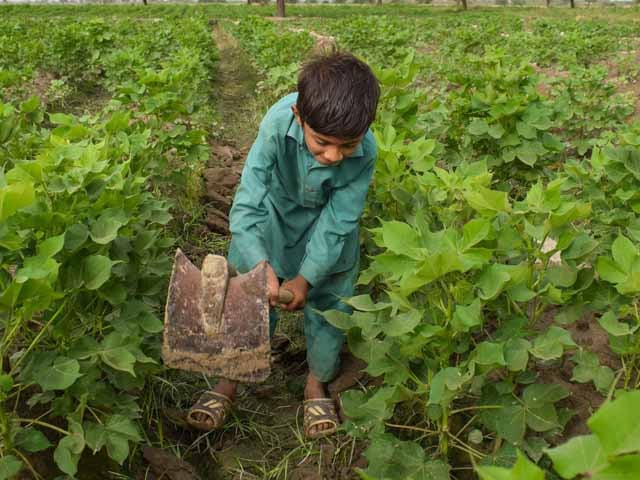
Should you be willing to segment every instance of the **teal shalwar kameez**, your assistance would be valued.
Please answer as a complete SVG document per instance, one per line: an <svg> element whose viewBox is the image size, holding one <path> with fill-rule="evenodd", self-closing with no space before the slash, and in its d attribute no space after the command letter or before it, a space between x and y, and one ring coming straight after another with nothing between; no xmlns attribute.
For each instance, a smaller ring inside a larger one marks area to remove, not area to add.
<svg viewBox="0 0 640 480"><path fill-rule="evenodd" d="M340 351L344 341L344 333L331 325L317 312L333 309L349 312L349 307L339 300L352 295L359 268L359 221L373 172L376 155L376 146L372 133L368 131L352 155L336 166L325 166L318 163L306 147L302 127L298 125L291 109L298 97L296 92L283 98L270 108L260 125L258 136L248 155L230 214L231 243L228 261L240 272L247 272L264 259L271 264L279 278L291 279L301 274L311 286L304 311L304 325L309 369L320 381L329 382L338 372ZM271 317L271 333L275 328L277 316L273 311Z"/></svg>

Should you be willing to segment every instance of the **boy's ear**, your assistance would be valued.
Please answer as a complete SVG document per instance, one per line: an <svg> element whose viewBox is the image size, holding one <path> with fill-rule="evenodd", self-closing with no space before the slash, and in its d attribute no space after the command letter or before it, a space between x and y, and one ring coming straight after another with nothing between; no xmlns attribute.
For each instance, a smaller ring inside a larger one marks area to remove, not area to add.
<svg viewBox="0 0 640 480"><path fill-rule="evenodd" d="M296 119L296 121L298 124L298 125L302 126L302 121L299 114L296 104L295 104L291 106L292 111Z"/></svg>

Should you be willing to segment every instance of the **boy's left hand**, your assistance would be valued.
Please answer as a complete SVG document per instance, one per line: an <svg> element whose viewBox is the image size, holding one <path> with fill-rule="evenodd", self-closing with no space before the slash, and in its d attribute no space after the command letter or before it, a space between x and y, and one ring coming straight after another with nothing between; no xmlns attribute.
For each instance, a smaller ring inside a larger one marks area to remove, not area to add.
<svg viewBox="0 0 640 480"><path fill-rule="evenodd" d="M281 305L281 308L288 311L292 311L302 309L305 305L309 288L309 285L305 278L299 275L293 279L282 283L281 288L289 290L293 293L293 299L290 303Z"/></svg>

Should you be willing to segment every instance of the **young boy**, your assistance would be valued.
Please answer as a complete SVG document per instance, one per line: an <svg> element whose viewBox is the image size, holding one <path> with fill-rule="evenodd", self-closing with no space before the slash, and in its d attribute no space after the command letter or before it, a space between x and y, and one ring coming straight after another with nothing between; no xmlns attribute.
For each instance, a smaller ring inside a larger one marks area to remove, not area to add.
<svg viewBox="0 0 640 480"><path fill-rule="evenodd" d="M369 128L375 117L380 91L377 80L368 66L350 54L333 53L315 58L303 66L298 79L298 92L286 96L271 107L262 121L257 138L248 155L230 215L231 242L229 260L239 272L247 272L260 262L267 262L269 296L272 307L276 306L279 286L293 292L293 300L280 308L291 311L304 308L304 325L309 369L304 396L304 426L306 437L315 438L335 433L338 423L335 406L326 391L326 384L335 377L339 369L339 356L344 340L343 333L328 323L319 312L334 309L349 312L349 308L339 298L352 296L359 267L359 222L372 175L376 156L375 140ZM205 392L189 413L189 423L195 427L206 430L222 427L236 393L237 383L222 378L212 392ZM271 335L276 327L277 315L273 307L270 316Z"/></svg>

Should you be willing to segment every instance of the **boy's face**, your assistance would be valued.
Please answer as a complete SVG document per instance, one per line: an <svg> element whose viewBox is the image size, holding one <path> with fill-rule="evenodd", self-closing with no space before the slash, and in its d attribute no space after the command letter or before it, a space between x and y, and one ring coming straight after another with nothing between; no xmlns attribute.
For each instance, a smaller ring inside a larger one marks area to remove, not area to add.
<svg viewBox="0 0 640 480"><path fill-rule="evenodd" d="M303 129L304 137L307 147L318 163L327 166L336 166L345 158L351 156L364 136L364 134L352 139L343 139L324 135L314 131L308 124L303 124L297 110L295 104L292 108L297 122Z"/></svg>

